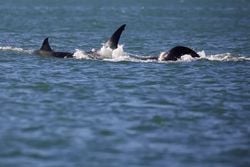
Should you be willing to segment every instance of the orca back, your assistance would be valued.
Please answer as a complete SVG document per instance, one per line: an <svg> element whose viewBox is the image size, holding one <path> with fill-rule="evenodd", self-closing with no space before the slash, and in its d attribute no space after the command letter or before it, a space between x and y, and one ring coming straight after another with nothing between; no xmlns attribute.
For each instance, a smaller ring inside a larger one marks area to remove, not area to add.
<svg viewBox="0 0 250 167"><path fill-rule="evenodd" d="M38 55L47 56L51 56L59 58L71 58L73 57L73 53L65 52L56 52L52 50L49 43L48 38L45 38L40 49L35 51L34 53Z"/></svg>
<svg viewBox="0 0 250 167"><path fill-rule="evenodd" d="M53 52L52 56L59 58L73 58L73 53L65 52Z"/></svg>
<svg viewBox="0 0 250 167"><path fill-rule="evenodd" d="M187 55L185 54L190 55L193 57L200 57L195 51L187 47L181 46L177 46L173 48L168 52L168 54L165 58L164 60L172 60L176 61L178 59L182 57L180 56Z"/></svg>

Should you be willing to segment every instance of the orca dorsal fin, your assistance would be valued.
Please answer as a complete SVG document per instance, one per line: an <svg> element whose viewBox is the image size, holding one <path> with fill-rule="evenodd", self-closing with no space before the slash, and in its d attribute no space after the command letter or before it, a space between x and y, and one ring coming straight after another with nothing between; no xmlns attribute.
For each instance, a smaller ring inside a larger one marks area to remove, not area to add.
<svg viewBox="0 0 250 167"><path fill-rule="evenodd" d="M105 45L108 47L110 47L112 49L116 49L118 45L120 37L126 26L126 24L124 24L118 28L112 35L108 41L107 41Z"/></svg>
<svg viewBox="0 0 250 167"><path fill-rule="evenodd" d="M40 50L47 51L52 51L52 50L49 44L48 38L49 37L45 38L41 47Z"/></svg>

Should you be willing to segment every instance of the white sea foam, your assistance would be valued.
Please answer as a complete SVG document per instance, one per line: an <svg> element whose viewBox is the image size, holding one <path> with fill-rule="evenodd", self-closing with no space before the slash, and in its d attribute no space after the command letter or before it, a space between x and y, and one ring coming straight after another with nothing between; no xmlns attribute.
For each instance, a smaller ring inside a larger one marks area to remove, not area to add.
<svg viewBox="0 0 250 167"><path fill-rule="evenodd" d="M116 49L112 50L111 48L107 47L104 45L98 52L98 53L101 57L102 58L106 60L119 61L123 61L130 60L130 58L126 52L124 52L123 45L118 45L118 47Z"/></svg>
<svg viewBox="0 0 250 167"><path fill-rule="evenodd" d="M237 55L234 55L230 53L226 53L211 55L206 55L204 51L200 52L197 53L201 56L199 59L204 59L212 61L249 61L250 59L250 57L246 57Z"/></svg>
<svg viewBox="0 0 250 167"><path fill-rule="evenodd" d="M26 53L30 54L33 53L33 50L29 50L21 48L9 46L0 46L0 51L11 51L15 52Z"/></svg>
<svg viewBox="0 0 250 167"><path fill-rule="evenodd" d="M190 56L192 55L183 55L180 60L177 61L191 62L189 61L199 60L203 59L211 61L249 61L250 59L250 57L238 56L240 55L234 55L230 53L226 53L211 55L206 55L205 51L199 51L201 52L197 52L200 57L198 58L194 58Z"/></svg>
<svg viewBox="0 0 250 167"><path fill-rule="evenodd" d="M88 54L85 53L85 51L78 49L76 49L73 55L74 58L79 59L90 59L90 56L89 58Z"/></svg>
<svg viewBox="0 0 250 167"><path fill-rule="evenodd" d="M124 52L123 47L123 45L119 45L117 48L117 49L112 50L112 49L103 45L100 49L96 51L93 48L92 51L93 53L96 52L98 56L97 59L102 59L108 61L125 61L125 60L129 61L129 57L130 58L126 52ZM91 59L94 57L90 56L92 55L87 53L83 50L77 49L76 50L73 56L74 57L77 59Z"/></svg>
<svg viewBox="0 0 250 167"><path fill-rule="evenodd" d="M104 45L103 45L100 50L97 51L97 53L102 57L100 58L106 59L104 58L112 59L112 55L113 51L111 48L107 47Z"/></svg>

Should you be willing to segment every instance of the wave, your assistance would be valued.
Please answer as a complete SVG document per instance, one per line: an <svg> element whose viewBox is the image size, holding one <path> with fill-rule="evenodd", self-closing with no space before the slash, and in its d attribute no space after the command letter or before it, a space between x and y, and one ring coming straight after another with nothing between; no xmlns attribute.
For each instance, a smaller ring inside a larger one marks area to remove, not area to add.
<svg viewBox="0 0 250 167"><path fill-rule="evenodd" d="M104 46L103 46L98 50L92 49L93 54L94 53L96 52L98 56L94 58L97 59L105 61L118 62L122 61L139 62L145 63L150 62L164 63L179 62L188 62L200 60L219 61L250 61L250 57L242 56L229 53L224 53L212 55L206 55L205 51L196 52L200 55L200 58L194 58L190 56L192 55L183 55L180 60L174 61L165 61L149 59L145 59L146 57L150 57L152 56L148 56L136 55L125 52L123 48L123 45L118 45L117 49L113 50ZM31 54L35 51L34 50L15 47L9 46L0 46L0 51L16 52L21 53ZM73 55L74 59L93 59L93 55L92 55L85 51L80 49L76 49Z"/></svg>

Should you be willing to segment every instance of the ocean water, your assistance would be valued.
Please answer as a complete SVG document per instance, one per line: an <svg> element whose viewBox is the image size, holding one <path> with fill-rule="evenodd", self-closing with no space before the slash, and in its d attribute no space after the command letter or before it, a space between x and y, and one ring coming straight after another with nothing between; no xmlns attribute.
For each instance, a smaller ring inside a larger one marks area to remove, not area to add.
<svg viewBox="0 0 250 167"><path fill-rule="evenodd" d="M81 166L94 167L126 167L150 167L154 166L189 167L211 166L220 167L246 167L250 165L250 26L250 1L246 0L154 0L128 0L124 1L116 0L93 1L81 0L10 0L1 2L0 11L0 167L25 167L29 166L46 167L77 167ZM177 45L184 45L192 48L200 54L202 58L194 59L187 55L175 62L141 61L131 59L129 55L145 56L157 55ZM122 36L119 47L104 60L90 60L84 55L85 51L102 49L102 45L118 27L124 23L128 24ZM41 47L42 40L49 36L52 48L58 51L70 51L75 53L73 59L61 59L34 55L32 52Z"/></svg>

